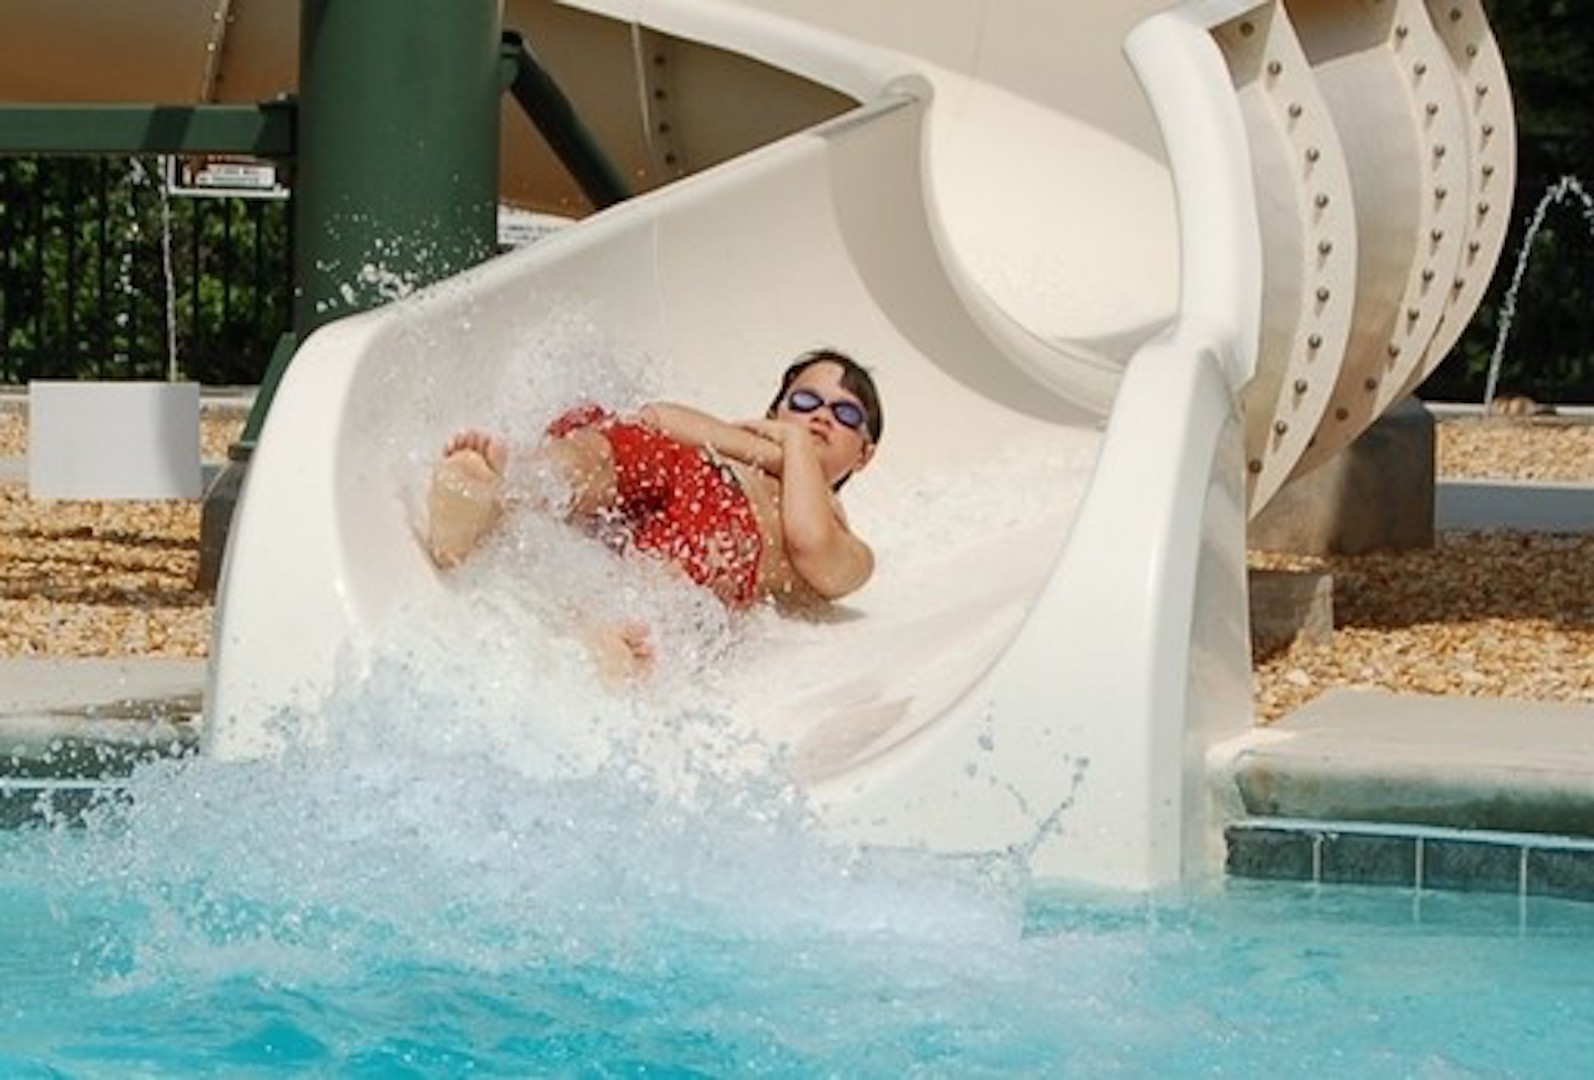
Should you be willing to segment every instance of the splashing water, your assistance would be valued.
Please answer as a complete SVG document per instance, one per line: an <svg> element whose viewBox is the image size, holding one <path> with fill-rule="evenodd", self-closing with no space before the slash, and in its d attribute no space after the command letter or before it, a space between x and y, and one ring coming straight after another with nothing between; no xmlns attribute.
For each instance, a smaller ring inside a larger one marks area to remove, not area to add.
<svg viewBox="0 0 1594 1080"><path fill-rule="evenodd" d="M1483 404L1484 412L1488 412L1494 401L1507 341L1514 322L1519 290L1533 251L1534 242L1544 223L1549 207L1565 203L1573 195L1579 200L1586 225L1594 234L1594 199L1575 176L1566 175L1550 186L1540 199L1531 215L1500 312L1500 323L1487 374Z"/></svg>
<svg viewBox="0 0 1594 1080"><path fill-rule="evenodd" d="M277 760L232 765L201 758L150 765L136 774L125 799L101 805L82 834L51 833L51 905L100 1015L142 1015L181 986L181 1008L159 1007L154 1015L210 1056L154 1060L158 1069L286 1064L458 1071L464 1059L491 1075L644 1062L705 1071L789 1072L826 1059L896 1073L922 1051L899 1039L872 1050L854 1018L883 1001L875 1032L894 1030L980 970L998 986L1009 975L999 947L1022 937L1024 898L1010 866L948 866L916 857L873 858L827 841L811 826L801 797L717 700L716 671L758 645L759 621L733 627L720 606L641 561L620 559L557 523L529 515L503 531L434 609L394 622L370 671L330 699L324 742L296 742ZM603 693L567 625L566 599L593 595L646 615L656 630L664 680L645 696ZM937 1054L957 1055L992 1035L936 1034ZM559 589L520 587L528 580L558 580Z"/></svg>

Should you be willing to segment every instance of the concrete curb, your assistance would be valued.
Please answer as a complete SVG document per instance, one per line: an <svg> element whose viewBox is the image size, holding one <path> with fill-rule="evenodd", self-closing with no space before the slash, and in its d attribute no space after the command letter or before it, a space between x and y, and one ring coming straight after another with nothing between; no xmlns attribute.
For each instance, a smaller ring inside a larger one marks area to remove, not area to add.
<svg viewBox="0 0 1594 1080"><path fill-rule="evenodd" d="M1271 727L1254 730L1234 743L1226 767L1247 813L1255 817L1352 822L1374 822L1583 837L1594 834L1594 706L1525 700L1400 695L1384 691L1341 689L1328 692Z"/></svg>
<svg viewBox="0 0 1594 1080"><path fill-rule="evenodd" d="M1562 533L1594 532L1594 485L1569 483L1525 482L1494 480L1445 480L1436 486L1435 522L1438 529L1465 530L1501 529L1505 530Z"/></svg>

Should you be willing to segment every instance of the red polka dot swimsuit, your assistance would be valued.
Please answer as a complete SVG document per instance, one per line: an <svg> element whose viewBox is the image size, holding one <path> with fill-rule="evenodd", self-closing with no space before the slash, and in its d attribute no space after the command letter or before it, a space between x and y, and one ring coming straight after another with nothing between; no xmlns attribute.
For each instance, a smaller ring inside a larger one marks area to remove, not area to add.
<svg viewBox="0 0 1594 1080"><path fill-rule="evenodd" d="M747 607L757 599L757 577L763 542L751 503L728 467L711 459L705 451L690 447L643 423L622 420L597 405L583 405L562 414L547 429L551 437L564 437L584 428L603 434L611 448L615 467L622 535L632 548L665 559L679 566L693 581L711 590L731 607Z"/></svg>

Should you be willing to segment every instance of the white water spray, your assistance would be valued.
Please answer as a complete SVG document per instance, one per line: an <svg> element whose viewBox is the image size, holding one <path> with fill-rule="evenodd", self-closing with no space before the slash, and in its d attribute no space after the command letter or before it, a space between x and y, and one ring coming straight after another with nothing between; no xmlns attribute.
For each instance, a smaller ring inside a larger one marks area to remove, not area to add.
<svg viewBox="0 0 1594 1080"><path fill-rule="evenodd" d="M1515 317L1518 293L1532 254L1534 243L1551 206L1563 204L1573 195L1580 201L1584 219L1590 230L1594 233L1594 200L1576 177L1566 174L1548 188L1534 209L1514 266L1511 281L1501 308L1499 327L1489 366L1483 402L1484 412L1488 412L1494 400L1506 345Z"/></svg>
<svg viewBox="0 0 1594 1080"><path fill-rule="evenodd" d="M129 159L129 182L136 187L149 185L156 191L161 211L161 247L164 294L165 335L167 358L167 381L177 382L180 374L177 352L177 334L176 293L172 237L173 230L170 195L167 185L162 178L167 173L165 159L161 159L160 176L152 176L137 157ZM131 295L133 290L130 279L130 255L123 258L123 291ZM138 236L137 212L129 210L133 218L130 231L133 236Z"/></svg>
<svg viewBox="0 0 1594 1080"><path fill-rule="evenodd" d="M155 185L160 200L162 231L162 261L165 292L165 308L167 352L167 381L176 383L180 375L177 352L177 324L172 236L173 231L170 190L164 181L158 181ZM167 161L162 159L162 177L168 174Z"/></svg>

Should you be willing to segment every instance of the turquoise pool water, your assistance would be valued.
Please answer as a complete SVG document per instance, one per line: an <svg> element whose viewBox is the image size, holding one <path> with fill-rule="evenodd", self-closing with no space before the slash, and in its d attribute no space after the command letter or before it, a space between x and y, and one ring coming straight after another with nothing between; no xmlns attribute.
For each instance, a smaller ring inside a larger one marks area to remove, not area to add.
<svg viewBox="0 0 1594 1080"><path fill-rule="evenodd" d="M610 771L579 782L529 781L475 755L441 751L378 764L331 756L240 767L199 761L148 767L135 779L132 802L106 806L88 826L0 833L0 1076L330 1075L335 1076L1265 1076L1579 1076L1594 1056L1594 908L1556 900L1235 882L1207 893L1150 898L1037 893L1010 869L907 857L866 859L820 842L782 792L700 790L690 808Z"/></svg>

